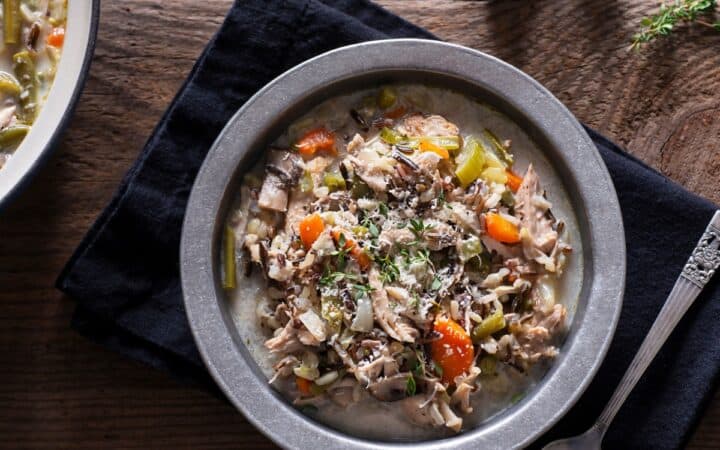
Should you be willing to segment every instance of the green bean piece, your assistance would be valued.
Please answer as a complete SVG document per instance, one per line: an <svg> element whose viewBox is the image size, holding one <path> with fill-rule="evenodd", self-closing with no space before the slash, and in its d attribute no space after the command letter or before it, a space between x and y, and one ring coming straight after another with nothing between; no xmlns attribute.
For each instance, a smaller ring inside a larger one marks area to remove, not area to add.
<svg viewBox="0 0 720 450"><path fill-rule="evenodd" d="M385 142L392 145L399 144L406 140L403 136L391 129L386 127L383 127L380 132L380 138Z"/></svg>
<svg viewBox="0 0 720 450"><path fill-rule="evenodd" d="M388 87L383 87L380 91L378 95L378 106L383 109L389 108L395 104L397 98L395 93L392 89Z"/></svg>
<svg viewBox="0 0 720 450"><path fill-rule="evenodd" d="M38 79L34 61L32 57L28 51L22 51L17 53L13 56L14 70L16 77L20 83L22 90L19 98L20 108L17 115L20 121L30 126L34 122L36 115L36 111L38 87Z"/></svg>
<svg viewBox="0 0 720 450"><path fill-rule="evenodd" d="M341 329L343 317L342 308L342 302L338 297L330 296L323 296L321 299L321 317L325 320L329 330L333 333L339 333Z"/></svg>
<svg viewBox="0 0 720 450"><path fill-rule="evenodd" d="M20 143L30 130L30 126L19 124L11 125L0 131L0 150L8 150L13 149Z"/></svg>
<svg viewBox="0 0 720 450"><path fill-rule="evenodd" d="M21 93L22 87L13 75L9 73L4 71L0 71L0 93L6 94L10 96L17 97Z"/></svg>
<svg viewBox="0 0 720 450"><path fill-rule="evenodd" d="M5 44L16 44L20 42L21 38L21 23L20 0L3 0L3 24L4 40Z"/></svg>
<svg viewBox="0 0 720 450"><path fill-rule="evenodd" d="M496 332L505 328L506 324L502 309L496 309L494 313L484 319L473 329L472 336L473 341L477 342L491 335Z"/></svg>
<svg viewBox="0 0 720 450"><path fill-rule="evenodd" d="M228 289L234 289L236 286L236 271L235 248L235 233L231 226L226 226L225 231L223 252L224 260L224 271L223 288Z"/></svg>
<svg viewBox="0 0 720 450"><path fill-rule="evenodd" d="M508 149L504 146L500 140L492 131L488 129L484 129L484 135L487 140L492 144L493 149L495 153L501 161L509 167L513 167L512 166L514 162L512 154L509 153Z"/></svg>

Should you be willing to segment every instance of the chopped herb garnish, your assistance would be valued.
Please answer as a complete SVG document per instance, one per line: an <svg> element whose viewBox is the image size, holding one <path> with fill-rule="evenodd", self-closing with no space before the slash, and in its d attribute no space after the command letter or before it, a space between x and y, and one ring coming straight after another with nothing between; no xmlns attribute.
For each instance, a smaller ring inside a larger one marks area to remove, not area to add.
<svg viewBox="0 0 720 450"><path fill-rule="evenodd" d="M410 261L414 263L425 264L434 268L433 263L430 259L430 251L426 249L421 249L416 252L414 256Z"/></svg>
<svg viewBox="0 0 720 450"><path fill-rule="evenodd" d="M347 241L344 233L340 233L337 244L337 249L329 254L336 256L337 269L341 270L344 269L346 262L347 258L346 257L352 247L346 245Z"/></svg>
<svg viewBox="0 0 720 450"><path fill-rule="evenodd" d="M445 195L445 190L443 189L442 188L438 196L437 201L438 206L447 208L452 210L453 208L447 201Z"/></svg>
<svg viewBox="0 0 720 450"><path fill-rule="evenodd" d="M431 225L426 225L422 219L410 219L409 223L410 229L416 237L418 239L422 238L423 234L434 227Z"/></svg>
<svg viewBox="0 0 720 450"><path fill-rule="evenodd" d="M341 272L334 272L326 271L320 279L319 282L322 286L334 285L341 281L345 280L352 281L358 281L358 277L352 274Z"/></svg>
<svg viewBox="0 0 720 450"><path fill-rule="evenodd" d="M381 268L380 276L383 283L390 283L397 280L400 274L398 266L397 266L389 255L387 255L378 260Z"/></svg>
<svg viewBox="0 0 720 450"><path fill-rule="evenodd" d="M387 217L389 212L389 209L387 204L383 202L380 202L378 205L378 209L381 215L382 215L385 217Z"/></svg>
<svg viewBox="0 0 720 450"><path fill-rule="evenodd" d="M416 363L412 371L415 375L416 376L420 377L424 377L425 375L425 367L423 357L421 353L416 351Z"/></svg>
<svg viewBox="0 0 720 450"><path fill-rule="evenodd" d="M340 248L344 248L346 243L346 239L344 233L340 233L339 237L338 238L338 245Z"/></svg>
<svg viewBox="0 0 720 450"><path fill-rule="evenodd" d="M414 378L411 374L407 379L406 388L406 392L407 396L414 396L416 392L416 383Z"/></svg>
<svg viewBox="0 0 720 450"><path fill-rule="evenodd" d="M417 377L425 377L425 352L421 349L415 348L415 367L413 367L413 371Z"/></svg>
<svg viewBox="0 0 720 450"><path fill-rule="evenodd" d="M368 231L371 237L373 238L377 238L379 235L379 231L377 227L374 223L371 222L368 227Z"/></svg>
<svg viewBox="0 0 720 450"><path fill-rule="evenodd" d="M409 302L409 306L410 306L414 309L415 309L419 306L420 300L420 299L417 293L413 293L412 296L412 297Z"/></svg>
<svg viewBox="0 0 720 450"><path fill-rule="evenodd" d="M360 297L363 296L367 295L373 291L374 289L368 285L363 284L359 284L355 283L357 284L352 284L352 288L355 292L356 296Z"/></svg>
<svg viewBox="0 0 720 450"><path fill-rule="evenodd" d="M402 257L406 266L410 264L411 257L407 249L401 249L399 252L399 253Z"/></svg>
<svg viewBox="0 0 720 450"><path fill-rule="evenodd" d="M436 291L440 289L442 285L442 283L440 279L437 275L435 275L431 284L431 289L432 291Z"/></svg>

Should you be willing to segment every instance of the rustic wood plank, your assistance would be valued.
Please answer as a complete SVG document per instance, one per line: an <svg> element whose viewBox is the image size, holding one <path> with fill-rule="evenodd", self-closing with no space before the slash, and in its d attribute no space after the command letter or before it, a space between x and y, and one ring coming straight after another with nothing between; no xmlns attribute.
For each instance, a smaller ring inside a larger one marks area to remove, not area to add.
<svg viewBox="0 0 720 450"><path fill-rule="evenodd" d="M87 229L109 199L212 33L219 25L232 0L176 1L129 0L102 3L102 22L91 74L73 121L57 152L25 193L0 217L0 301L4 313L0 318L0 356L4 362L0 378L0 446L17 448L110 447L137 448L274 447L225 402L176 382L161 374L87 342L67 328L74 303L52 288L55 277ZM627 147L632 153L696 193L720 203L720 152L715 146L720 136L720 53L720 34L695 28L637 54L627 51L628 41L640 17L655 8L655 0L557 0L550 2L507 1L497 2L379 0L387 8L427 28L443 39L468 45L503 58L536 78L558 96L579 118ZM689 449L720 449L720 395L714 399Z"/></svg>

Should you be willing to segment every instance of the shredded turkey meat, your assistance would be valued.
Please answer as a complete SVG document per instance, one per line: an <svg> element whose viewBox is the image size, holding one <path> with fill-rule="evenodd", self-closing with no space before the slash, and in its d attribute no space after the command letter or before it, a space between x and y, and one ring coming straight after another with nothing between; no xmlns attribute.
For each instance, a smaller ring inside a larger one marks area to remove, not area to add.
<svg viewBox="0 0 720 450"><path fill-rule="evenodd" d="M251 266L263 275L272 294L257 305L258 322L273 333L264 343L275 359L273 383L287 381L297 405L322 406L329 403L346 407L366 397L395 404L411 423L425 427L444 427L455 432L462 430L463 416L473 412L472 396L481 390L481 377L492 375L499 364L523 372L537 362L555 357L557 337L562 334L567 312L545 285L560 276L571 249L532 164L522 173L514 166L509 141L470 135L440 115L418 110L412 102L398 97L396 109L380 109L376 116L362 116L364 109L352 110L347 119L357 122L353 134L337 135L329 124L316 124L295 131L288 147L270 149L264 167L244 182L243 190L250 198L237 245Z"/></svg>

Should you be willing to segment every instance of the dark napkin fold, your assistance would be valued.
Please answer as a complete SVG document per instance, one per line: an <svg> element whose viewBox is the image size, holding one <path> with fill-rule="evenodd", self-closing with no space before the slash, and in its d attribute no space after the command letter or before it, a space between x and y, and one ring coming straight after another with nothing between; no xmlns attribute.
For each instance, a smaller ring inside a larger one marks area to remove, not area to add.
<svg viewBox="0 0 720 450"><path fill-rule="evenodd" d="M182 303L178 266L181 225L192 183L209 147L226 122L251 95L277 75L308 58L337 47L361 41L401 37L435 38L429 33L364 0L247 0L235 2L218 34L212 39L112 200L85 237L56 282L59 289L79 302L71 325L88 338L184 380L217 389L204 368L192 337ZM711 203L688 192L623 151L604 137L588 129L615 183L623 214L627 244L628 274L623 310L611 349L595 379L576 406L535 445L560 436L576 434L589 427L604 406L656 316L683 265L716 207ZM605 440L605 448L679 448L687 441L714 390L720 367L720 289L716 280L710 284L687 314L615 419Z"/></svg>

